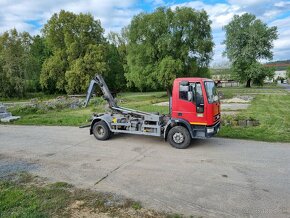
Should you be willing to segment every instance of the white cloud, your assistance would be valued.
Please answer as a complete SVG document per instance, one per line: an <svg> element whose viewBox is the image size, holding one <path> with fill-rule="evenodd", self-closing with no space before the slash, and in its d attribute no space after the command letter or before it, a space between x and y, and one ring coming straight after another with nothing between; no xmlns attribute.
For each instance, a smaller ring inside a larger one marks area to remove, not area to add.
<svg viewBox="0 0 290 218"><path fill-rule="evenodd" d="M285 7L289 7L290 6L290 2L288 1L281 1L276 3L275 2L274 6L284 8Z"/></svg>
<svg viewBox="0 0 290 218"><path fill-rule="evenodd" d="M271 2L275 2L275 0L228 0L229 3L233 5L236 5L247 6L245 7L249 6L253 6L257 5L264 4Z"/></svg>
<svg viewBox="0 0 290 218"><path fill-rule="evenodd" d="M173 5L172 8L185 6L187 7L191 7L197 10L202 10L202 9L206 10L209 15L212 22L212 28L215 29L219 29L229 23L232 18L235 14L240 14L244 13L239 6L226 4L224 3L219 3L211 5L212 4L205 4L204 2L200 1L191 1L189 2L183 3L181 4Z"/></svg>
<svg viewBox="0 0 290 218"><path fill-rule="evenodd" d="M278 29L279 37L275 42L274 40L274 58L275 60L284 59L290 59L290 16L285 18L276 20L270 23L269 26L277 26Z"/></svg>
<svg viewBox="0 0 290 218"><path fill-rule="evenodd" d="M154 6L158 6L165 5L165 1L163 0L145 0L145 2L153 5Z"/></svg>
<svg viewBox="0 0 290 218"><path fill-rule="evenodd" d="M62 9L78 13L82 12L85 13L91 13L96 19L100 19L103 27L105 27L108 32L112 28L120 30L119 29L128 24L132 16L141 11L134 8L135 0L125 0L121 1L115 0L108 0L104 1L100 0L60 0L54 1L44 0L40 1L30 0L16 0L12 2L7 0L0 0L0 33L14 27L21 31L28 31L32 33L39 31L41 25L43 25L52 15L54 13L58 12ZM34 26L38 21L39 25Z"/></svg>

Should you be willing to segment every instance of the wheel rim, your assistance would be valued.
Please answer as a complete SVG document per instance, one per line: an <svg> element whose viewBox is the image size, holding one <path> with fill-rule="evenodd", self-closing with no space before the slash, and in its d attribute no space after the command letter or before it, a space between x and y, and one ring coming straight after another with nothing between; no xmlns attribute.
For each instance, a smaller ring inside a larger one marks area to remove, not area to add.
<svg viewBox="0 0 290 218"><path fill-rule="evenodd" d="M97 135L102 136L105 134L104 128L102 126L98 126L97 125L96 130Z"/></svg>
<svg viewBox="0 0 290 218"><path fill-rule="evenodd" d="M181 144L184 140L184 135L182 133L178 132L174 134L173 137L173 141L176 143Z"/></svg>

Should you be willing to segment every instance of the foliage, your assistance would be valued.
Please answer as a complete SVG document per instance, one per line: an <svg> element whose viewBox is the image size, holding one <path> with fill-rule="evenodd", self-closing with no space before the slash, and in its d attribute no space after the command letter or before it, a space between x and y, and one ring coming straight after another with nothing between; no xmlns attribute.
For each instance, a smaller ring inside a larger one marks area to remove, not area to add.
<svg viewBox="0 0 290 218"><path fill-rule="evenodd" d="M42 87L51 92L59 91L60 92L75 93L84 92L93 74L97 72L100 73L104 73L108 70L106 65L104 62L106 49L102 46L105 42L103 35L104 30L102 28L99 20L94 20L93 16L89 14L75 14L71 12L62 11L58 14L54 14L45 26L44 25L43 34L48 48L53 54L44 62L40 80Z"/></svg>
<svg viewBox="0 0 290 218"><path fill-rule="evenodd" d="M229 80L234 79L232 72L231 74L231 69L227 68L221 68L213 69L215 68L211 69L210 68L210 73L212 78L216 80Z"/></svg>
<svg viewBox="0 0 290 218"><path fill-rule="evenodd" d="M29 66L28 74L26 80L27 87L27 91L32 92L39 91L41 90L40 83L40 75L42 67L42 65L45 60L45 59L49 57L49 52L46 47L45 44L44 38L38 35L32 37L32 41L29 50L29 59L28 64L29 62Z"/></svg>
<svg viewBox="0 0 290 218"><path fill-rule="evenodd" d="M126 80L124 75L125 71L124 67L126 67L126 62L124 61L125 57L124 49L123 45L117 47L116 45L112 44L108 44L107 47L107 55L106 59L108 66L108 71L105 75L104 73L104 78L111 91L115 92L124 91L126 87Z"/></svg>
<svg viewBox="0 0 290 218"><path fill-rule="evenodd" d="M31 38L29 34L25 32L23 33L18 33L16 29L13 29L8 32L6 32L0 36L0 95L3 97L9 97L14 96L23 97L25 93L26 86L25 85L25 79L29 72L30 61L29 60L29 46L31 43Z"/></svg>
<svg viewBox="0 0 290 218"><path fill-rule="evenodd" d="M126 88L126 80L125 75L124 75L127 68L127 40L125 35L126 33L126 28L123 28L120 34L119 33L111 32L108 34L107 38L110 44L109 49L109 56L108 58L111 72L109 73L110 77L109 78L105 78L108 82L109 87L113 87L111 84L115 81L114 91L115 90L119 91L120 90L124 91Z"/></svg>
<svg viewBox="0 0 290 218"><path fill-rule="evenodd" d="M252 78L253 82L253 84L261 86L263 86L264 80L267 76L270 80L271 79L274 77L275 72L273 67L268 67L261 64L257 62L249 66L249 68L245 70L247 75L248 75Z"/></svg>
<svg viewBox="0 0 290 218"><path fill-rule="evenodd" d="M232 63L233 68L233 72L238 76L241 82L247 82L247 87L250 87L252 81L253 81L261 83L266 76L271 75L269 71L265 72L265 68L262 67L258 62L259 60L264 59L272 59L273 55L271 50L273 47L273 41L278 38L277 31L277 27L267 27L267 25L253 15L246 13L242 15L235 15L231 22L224 27L226 34L226 38L224 42L226 46L224 54L229 58Z"/></svg>
<svg viewBox="0 0 290 218"><path fill-rule="evenodd" d="M209 18L205 11L197 11L191 8L184 7L180 8L178 6L175 10L163 8L159 8L151 14L141 13L133 18L130 24L124 31L128 42L127 49L127 53L128 68L125 74L129 87L136 87L140 90L157 89L164 88L169 89L174 78L184 76L208 76L208 71L207 67L211 58L213 45Z"/></svg>
<svg viewBox="0 0 290 218"><path fill-rule="evenodd" d="M70 69L66 71L65 75L66 83L67 81L66 88L67 93L81 93L87 90L89 82L93 77L96 73L105 74L108 70L108 66L106 62L106 57L104 56L107 51L105 46L101 44L99 45L92 45L91 43L88 47L84 57L80 57L77 59L71 62Z"/></svg>

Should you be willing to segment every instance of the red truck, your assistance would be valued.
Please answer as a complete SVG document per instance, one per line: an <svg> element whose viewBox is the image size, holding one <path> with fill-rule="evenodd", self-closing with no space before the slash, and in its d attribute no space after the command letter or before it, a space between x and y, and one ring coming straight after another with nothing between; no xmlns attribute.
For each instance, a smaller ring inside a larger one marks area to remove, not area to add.
<svg viewBox="0 0 290 218"><path fill-rule="evenodd" d="M118 106L101 75L96 75L90 84L87 95L85 105L87 105L93 92L95 85L98 85L103 93L103 96L107 101L112 112L109 113L93 115L92 122L90 125L90 134L94 135L97 140L107 140L116 133L126 133L142 135L147 135L163 137L174 147L180 149L187 148L190 144L192 138L207 138L216 134L220 128L220 104L215 84L213 80L202 78L176 78L173 84L172 95L169 102L169 115L160 115L157 113L151 113L139 111Z"/></svg>

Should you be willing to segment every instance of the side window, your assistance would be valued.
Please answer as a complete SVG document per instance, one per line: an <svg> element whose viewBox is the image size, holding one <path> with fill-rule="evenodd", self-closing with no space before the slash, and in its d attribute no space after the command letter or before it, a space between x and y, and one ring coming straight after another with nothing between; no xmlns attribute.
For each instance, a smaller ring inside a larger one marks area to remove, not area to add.
<svg viewBox="0 0 290 218"><path fill-rule="evenodd" d="M179 97L180 99L192 102L194 99L194 95L195 83L190 83L189 86L185 86L180 84L179 87Z"/></svg>
<svg viewBox="0 0 290 218"><path fill-rule="evenodd" d="M179 98L183 100L186 100L187 102L188 98L188 90L189 92L188 86L184 86L180 84L179 87Z"/></svg>

